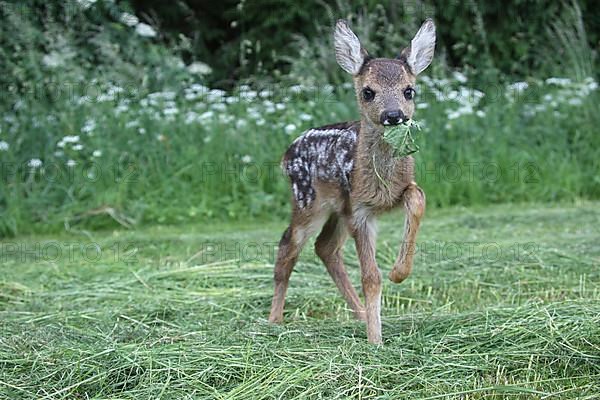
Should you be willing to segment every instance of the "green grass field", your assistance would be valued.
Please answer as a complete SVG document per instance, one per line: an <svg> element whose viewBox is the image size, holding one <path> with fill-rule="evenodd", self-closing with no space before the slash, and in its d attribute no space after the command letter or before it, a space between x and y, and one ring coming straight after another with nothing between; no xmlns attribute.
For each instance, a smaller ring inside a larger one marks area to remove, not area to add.
<svg viewBox="0 0 600 400"><path fill-rule="evenodd" d="M600 397L600 203L585 202L572 205L509 205L475 208L450 208L429 211L423 223L413 276L399 286L385 280L383 296L383 347L368 345L363 324L354 320L326 272L307 247L291 279L284 325L274 327L266 322L271 297L272 253L286 222L249 225L154 226L134 231L76 232L61 235L18 237L0 242L3 268L0 282L0 399L92 399L274 398L505 399L591 399ZM387 274L398 247L402 226L402 214L394 214L381 220L378 257L383 273ZM353 246L349 241L345 258L354 283L359 284L359 273Z"/></svg>

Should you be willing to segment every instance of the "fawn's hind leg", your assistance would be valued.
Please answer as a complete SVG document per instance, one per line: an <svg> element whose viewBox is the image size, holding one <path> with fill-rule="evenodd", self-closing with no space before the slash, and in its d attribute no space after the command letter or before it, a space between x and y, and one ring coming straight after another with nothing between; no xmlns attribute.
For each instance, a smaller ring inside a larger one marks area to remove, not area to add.
<svg viewBox="0 0 600 400"><path fill-rule="evenodd" d="M356 291L350 280L343 263L343 246L348 236L348 232L344 222L337 215L333 214L326 223L323 228L315 243L315 252L324 263L329 274L342 294L357 319L366 320L365 311L364 307L358 296Z"/></svg>
<svg viewBox="0 0 600 400"><path fill-rule="evenodd" d="M274 294L269 318L269 322L278 323L283 320L283 312L288 285L290 276L302 249L308 238L312 235L320 228L327 217L327 215L320 213L306 215L306 211L302 216L298 213L294 212L291 223L284 233L279 243L278 252L274 270Z"/></svg>

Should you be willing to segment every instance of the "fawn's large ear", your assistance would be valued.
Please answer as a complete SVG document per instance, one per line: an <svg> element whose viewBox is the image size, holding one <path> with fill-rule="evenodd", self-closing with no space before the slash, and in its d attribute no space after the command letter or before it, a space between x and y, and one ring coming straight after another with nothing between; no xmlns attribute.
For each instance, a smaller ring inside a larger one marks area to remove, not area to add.
<svg viewBox="0 0 600 400"><path fill-rule="evenodd" d="M411 42L410 49L403 51L403 58L404 56L413 74L417 75L427 68L430 64L433 58L436 39L436 29L433 20L428 18L422 25L414 37Z"/></svg>
<svg viewBox="0 0 600 400"><path fill-rule="evenodd" d="M357 75L359 72L365 60L367 53L362 47L358 38L348 26L346 20L338 20L335 27L334 35L334 39L336 59L341 68L353 75Z"/></svg>

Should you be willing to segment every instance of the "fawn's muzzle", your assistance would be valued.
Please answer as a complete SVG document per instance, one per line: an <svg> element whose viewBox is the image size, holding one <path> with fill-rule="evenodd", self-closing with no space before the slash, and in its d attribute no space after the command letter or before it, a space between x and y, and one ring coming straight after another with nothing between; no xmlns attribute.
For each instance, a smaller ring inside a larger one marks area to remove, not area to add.
<svg viewBox="0 0 600 400"><path fill-rule="evenodd" d="M401 123L406 119L405 116L401 110L395 110L393 111L385 111L381 114L380 119L381 124L384 125L397 125Z"/></svg>

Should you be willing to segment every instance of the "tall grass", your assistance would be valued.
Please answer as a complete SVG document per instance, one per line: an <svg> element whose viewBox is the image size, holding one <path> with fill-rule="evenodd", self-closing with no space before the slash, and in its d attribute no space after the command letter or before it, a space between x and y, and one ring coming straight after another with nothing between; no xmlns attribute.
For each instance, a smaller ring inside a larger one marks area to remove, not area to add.
<svg viewBox="0 0 600 400"><path fill-rule="evenodd" d="M118 223L113 214L104 211L111 209L134 223L144 221L175 223L194 220L278 216L287 212L288 186L278 167L280 157L294 137L309 127L357 117L351 88L327 96L299 87L300 93L273 94L263 99L252 89L229 95L207 89L192 100L185 100L185 89L166 94L174 100L162 98L162 93L77 104L78 100L48 106L32 103L5 119L2 129L11 148L0 153L4 167L2 193L4 234L83 224L89 227ZM493 202L549 201L599 197L600 185L596 177L599 147L595 127L599 123L597 114L581 112L599 100L595 81L528 81L529 88L519 93L502 87L502 94L494 93L495 87L487 88L487 96L452 79L423 79L420 102L416 117L424 125L420 135L421 152L416 154L417 178L427 193L430 206L482 204ZM31 166L32 159L41 159L42 167Z"/></svg>

